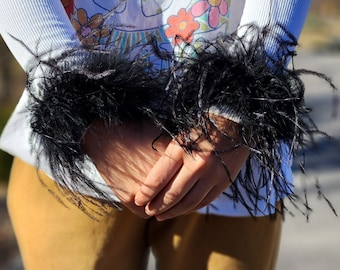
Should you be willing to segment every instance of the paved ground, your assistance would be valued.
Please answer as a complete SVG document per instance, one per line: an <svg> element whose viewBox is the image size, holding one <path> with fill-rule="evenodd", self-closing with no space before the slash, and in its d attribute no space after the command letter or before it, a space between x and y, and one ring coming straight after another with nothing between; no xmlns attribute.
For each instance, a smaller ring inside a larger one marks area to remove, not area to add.
<svg viewBox="0 0 340 270"><path fill-rule="evenodd" d="M277 270L317 270L321 269L330 270L340 269L340 219L335 216L325 200L318 199L317 192L314 187L315 179L318 179L324 193L331 202L340 216L340 103L338 107L338 117L331 119L333 96L325 84L320 81L306 77L307 89L307 101L312 107L317 124L323 130L339 140L331 143L321 140L320 147L316 150L308 152L307 164L310 168L310 174L307 178L295 170L296 180L302 179L306 187L310 190L309 203L313 209L309 221L297 213L295 217L287 216L285 221L280 255ZM16 254L16 247L8 220L4 205L5 192L0 193L0 270L21 270L20 259ZM296 60L296 67L305 67L331 75L340 89L340 55L302 54ZM155 269L152 262L148 270ZM303 184L297 190L303 190Z"/></svg>
<svg viewBox="0 0 340 270"><path fill-rule="evenodd" d="M325 201L321 199L316 195L311 195L309 202L313 209L308 224L303 217L299 216L293 218L288 215L284 227L281 250L277 270L302 270L306 269L311 270L317 270L321 269L330 270L335 270L340 269L340 216L336 218ZM338 114L336 118L331 119L332 111L332 103L335 97L327 89L326 85L320 81L306 77L305 80L308 86L306 94L307 100L312 106L314 118L320 128L336 138L337 142L331 143L321 140L319 149L308 153L307 165L309 164L311 174L307 177L309 182L307 186L311 193L315 190L314 184L317 177L324 193L331 202L338 213L340 215L340 104L338 104ZM325 73L332 77L340 91L340 55L316 55L305 54L298 57L296 63L296 67L305 67ZM296 171L296 179L305 179L302 175Z"/></svg>

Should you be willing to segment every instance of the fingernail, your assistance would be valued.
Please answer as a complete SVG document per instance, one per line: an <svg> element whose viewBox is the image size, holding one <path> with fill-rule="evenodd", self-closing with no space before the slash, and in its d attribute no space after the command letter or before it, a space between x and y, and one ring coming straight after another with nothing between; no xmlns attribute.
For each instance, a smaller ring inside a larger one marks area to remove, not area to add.
<svg viewBox="0 0 340 270"><path fill-rule="evenodd" d="M134 201L137 206L143 206L147 204L150 200L152 198L153 190L149 188L146 186L142 186L139 190L135 196L135 200Z"/></svg>
<svg viewBox="0 0 340 270"><path fill-rule="evenodd" d="M146 203L142 200L136 197L135 198L134 202L136 206L144 206Z"/></svg>
<svg viewBox="0 0 340 270"><path fill-rule="evenodd" d="M161 214L160 213L159 209L153 208L151 206L149 202L145 207L145 213L150 216L156 216L157 214Z"/></svg>
<svg viewBox="0 0 340 270"><path fill-rule="evenodd" d="M143 206L147 204L148 202L148 201L145 197L141 192L140 190L136 195L134 201L137 206Z"/></svg>

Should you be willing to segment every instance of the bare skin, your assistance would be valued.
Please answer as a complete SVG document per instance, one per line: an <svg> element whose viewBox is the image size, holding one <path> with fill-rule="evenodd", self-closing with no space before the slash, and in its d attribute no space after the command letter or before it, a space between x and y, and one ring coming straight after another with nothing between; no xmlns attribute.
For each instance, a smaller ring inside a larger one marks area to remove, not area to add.
<svg viewBox="0 0 340 270"><path fill-rule="evenodd" d="M209 204L229 186L236 177L244 163L249 155L249 150L245 147L233 148L239 136L237 131L238 127L236 124L223 118L214 117L216 126L222 126L231 138L227 138L213 126L210 127L210 138L213 142L213 145L205 139L200 138L197 142L198 151L193 151L191 155L187 154L177 142L171 141L162 156L153 167L147 176L135 198L136 205L145 205L145 212L151 216L155 216L159 220L169 219L180 215L189 213L194 211ZM217 156L213 149L222 150L228 150ZM226 165L222 166L221 160Z"/></svg>
<svg viewBox="0 0 340 270"><path fill-rule="evenodd" d="M171 139L163 137L157 141L156 146L159 151L152 150L152 142L160 133L159 129L149 123L116 125L111 130L104 127L103 123L97 121L90 126L83 140L83 147L85 151L91 158L107 184L111 187L114 193L124 205L137 215L143 218L148 218L143 206L137 206L135 203L135 195L139 190L146 175L161 156L161 150L163 152Z"/></svg>
<svg viewBox="0 0 340 270"><path fill-rule="evenodd" d="M190 154L186 153L177 142L166 136L160 138L155 145L157 151L151 147L155 138L160 134L160 130L150 123L146 123L115 126L111 131L106 130L101 123L97 122L91 126L84 139L84 149L92 159L105 180L111 187L113 191L123 204L136 214L144 218L154 216L159 220L169 219L180 215L187 214L209 204L229 186L236 177L249 154L248 148L243 147L237 148L216 156L211 143L204 139L198 139L197 144L198 151L194 151ZM215 147L222 149L230 149L235 142L219 133L213 130L211 138L214 142ZM221 123L218 118L216 123L225 125L231 137L238 136L235 131L235 125L226 125L225 120ZM221 158L226 166L221 164Z"/></svg>

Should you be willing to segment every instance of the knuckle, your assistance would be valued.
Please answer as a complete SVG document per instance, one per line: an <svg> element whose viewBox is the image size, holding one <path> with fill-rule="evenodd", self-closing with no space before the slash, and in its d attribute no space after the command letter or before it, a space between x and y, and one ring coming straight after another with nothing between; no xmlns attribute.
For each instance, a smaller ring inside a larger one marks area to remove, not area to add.
<svg viewBox="0 0 340 270"><path fill-rule="evenodd" d="M163 177L161 177L158 175L153 175L151 174L148 178L148 182L145 184L143 185L145 185L150 189L156 189L158 187L163 185L164 181Z"/></svg>
<svg viewBox="0 0 340 270"><path fill-rule="evenodd" d="M143 186L144 186L153 191L157 190L158 188L163 187L163 186L165 183L164 175L163 175L158 172L152 172L146 177L148 178L144 181Z"/></svg>
<svg viewBox="0 0 340 270"><path fill-rule="evenodd" d="M143 196L148 197L152 197L156 192L157 194L158 186L152 185L150 185L146 183L145 182L141 188L140 187L140 192Z"/></svg>
<svg viewBox="0 0 340 270"><path fill-rule="evenodd" d="M154 193L154 189L149 187L150 186L143 185L140 190L139 192L144 196L148 197L152 195Z"/></svg>
<svg viewBox="0 0 340 270"><path fill-rule="evenodd" d="M177 201L179 197L179 193L175 192L167 192L166 194L165 192L164 199L164 204L167 205L173 204L173 203Z"/></svg>

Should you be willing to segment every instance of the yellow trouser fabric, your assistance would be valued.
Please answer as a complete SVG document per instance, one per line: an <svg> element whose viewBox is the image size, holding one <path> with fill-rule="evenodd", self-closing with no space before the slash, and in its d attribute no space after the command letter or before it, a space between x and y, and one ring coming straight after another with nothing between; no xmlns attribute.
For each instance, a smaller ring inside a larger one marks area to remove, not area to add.
<svg viewBox="0 0 340 270"><path fill-rule="evenodd" d="M97 269L102 270L112 269L123 270L144 270L150 247L156 258L158 270L197 270L204 269L215 270L252 269L259 270L274 269L278 253L281 231L282 219L279 214L274 218L266 217L256 218L248 217L236 218L211 215L192 214L183 216L167 221L159 222L152 218L147 220L139 218L126 209L121 211L108 207L107 212L97 221L90 218L75 206L67 201L63 204L58 201L38 179L36 168L29 165L16 158L12 169L8 192L8 208L20 250L26 270L79 270ZM56 184L43 174L43 182L51 189L58 193Z"/></svg>

